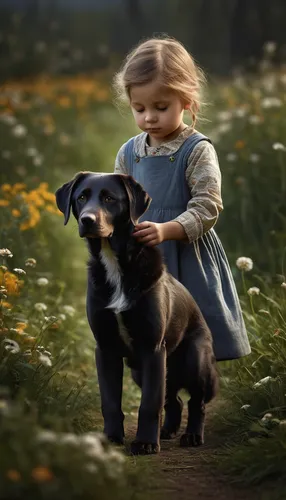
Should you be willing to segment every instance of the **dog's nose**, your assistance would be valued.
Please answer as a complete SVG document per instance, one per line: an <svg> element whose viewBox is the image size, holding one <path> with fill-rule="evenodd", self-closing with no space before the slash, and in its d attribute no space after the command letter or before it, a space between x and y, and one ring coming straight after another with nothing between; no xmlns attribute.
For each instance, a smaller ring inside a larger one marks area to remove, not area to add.
<svg viewBox="0 0 286 500"><path fill-rule="evenodd" d="M81 223L85 226L91 226L96 220L96 216L94 214L90 213L84 213L80 218Z"/></svg>

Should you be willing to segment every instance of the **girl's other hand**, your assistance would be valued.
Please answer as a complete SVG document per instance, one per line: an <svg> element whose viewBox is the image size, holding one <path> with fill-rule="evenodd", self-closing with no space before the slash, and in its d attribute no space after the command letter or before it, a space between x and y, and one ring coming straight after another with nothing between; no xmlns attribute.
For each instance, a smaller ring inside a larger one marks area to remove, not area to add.
<svg viewBox="0 0 286 500"><path fill-rule="evenodd" d="M133 235L137 240L139 242L145 245L150 246L154 246L159 244L164 241L163 224L147 221L143 222L138 224L134 227L134 231Z"/></svg>

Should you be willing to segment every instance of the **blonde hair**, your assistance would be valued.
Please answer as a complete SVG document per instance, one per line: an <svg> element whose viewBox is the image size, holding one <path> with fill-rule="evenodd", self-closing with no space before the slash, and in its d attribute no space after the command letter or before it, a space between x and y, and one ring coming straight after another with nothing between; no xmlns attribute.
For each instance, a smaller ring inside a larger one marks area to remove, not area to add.
<svg viewBox="0 0 286 500"><path fill-rule="evenodd" d="M128 54L122 67L119 72L115 75L113 84L117 97L120 101L125 101L130 98L130 89L135 85L143 85L155 80L161 81L162 85L176 92L185 104L190 104L190 111L194 127L201 104L201 95L203 86L206 80L203 71L198 67L193 58L181 43L175 39L170 37L163 38L151 38L141 43Z"/></svg>

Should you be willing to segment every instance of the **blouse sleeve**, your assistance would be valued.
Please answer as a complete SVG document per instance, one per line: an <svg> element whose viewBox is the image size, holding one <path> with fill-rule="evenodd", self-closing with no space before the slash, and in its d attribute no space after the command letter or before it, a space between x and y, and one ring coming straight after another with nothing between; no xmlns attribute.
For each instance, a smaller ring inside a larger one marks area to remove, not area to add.
<svg viewBox="0 0 286 500"><path fill-rule="evenodd" d="M215 225L217 221L219 214L223 209L223 205L221 197L221 173L216 152L212 144L206 141L202 141L195 146L189 157L186 172L186 179L190 190L191 196L186 208L186 211L181 214L174 220L180 223L184 228L189 242L195 241Z"/></svg>
<svg viewBox="0 0 286 500"><path fill-rule="evenodd" d="M124 143L120 148L117 154L115 161L114 173L121 174L128 174L128 171L125 165L125 159L124 152L126 143Z"/></svg>

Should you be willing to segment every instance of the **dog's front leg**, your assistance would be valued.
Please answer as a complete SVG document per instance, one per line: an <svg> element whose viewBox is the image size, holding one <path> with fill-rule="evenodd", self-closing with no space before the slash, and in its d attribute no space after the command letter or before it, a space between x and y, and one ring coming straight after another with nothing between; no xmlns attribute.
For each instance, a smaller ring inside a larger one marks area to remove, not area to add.
<svg viewBox="0 0 286 500"><path fill-rule="evenodd" d="M101 403L102 413L104 420L104 432L110 441L123 445L124 431L123 423L124 419L124 415L121 408L122 392L123 366L123 359L116 354L100 349L97 345L96 352L96 362L101 398Z"/></svg>
<svg viewBox="0 0 286 500"><path fill-rule="evenodd" d="M159 453L160 449L160 442L159 440L162 414L165 398L166 366L166 348L164 342L155 351L145 353L142 359L142 394L138 420L138 427L135 441L131 443L131 453L136 455L141 454Z"/></svg>

